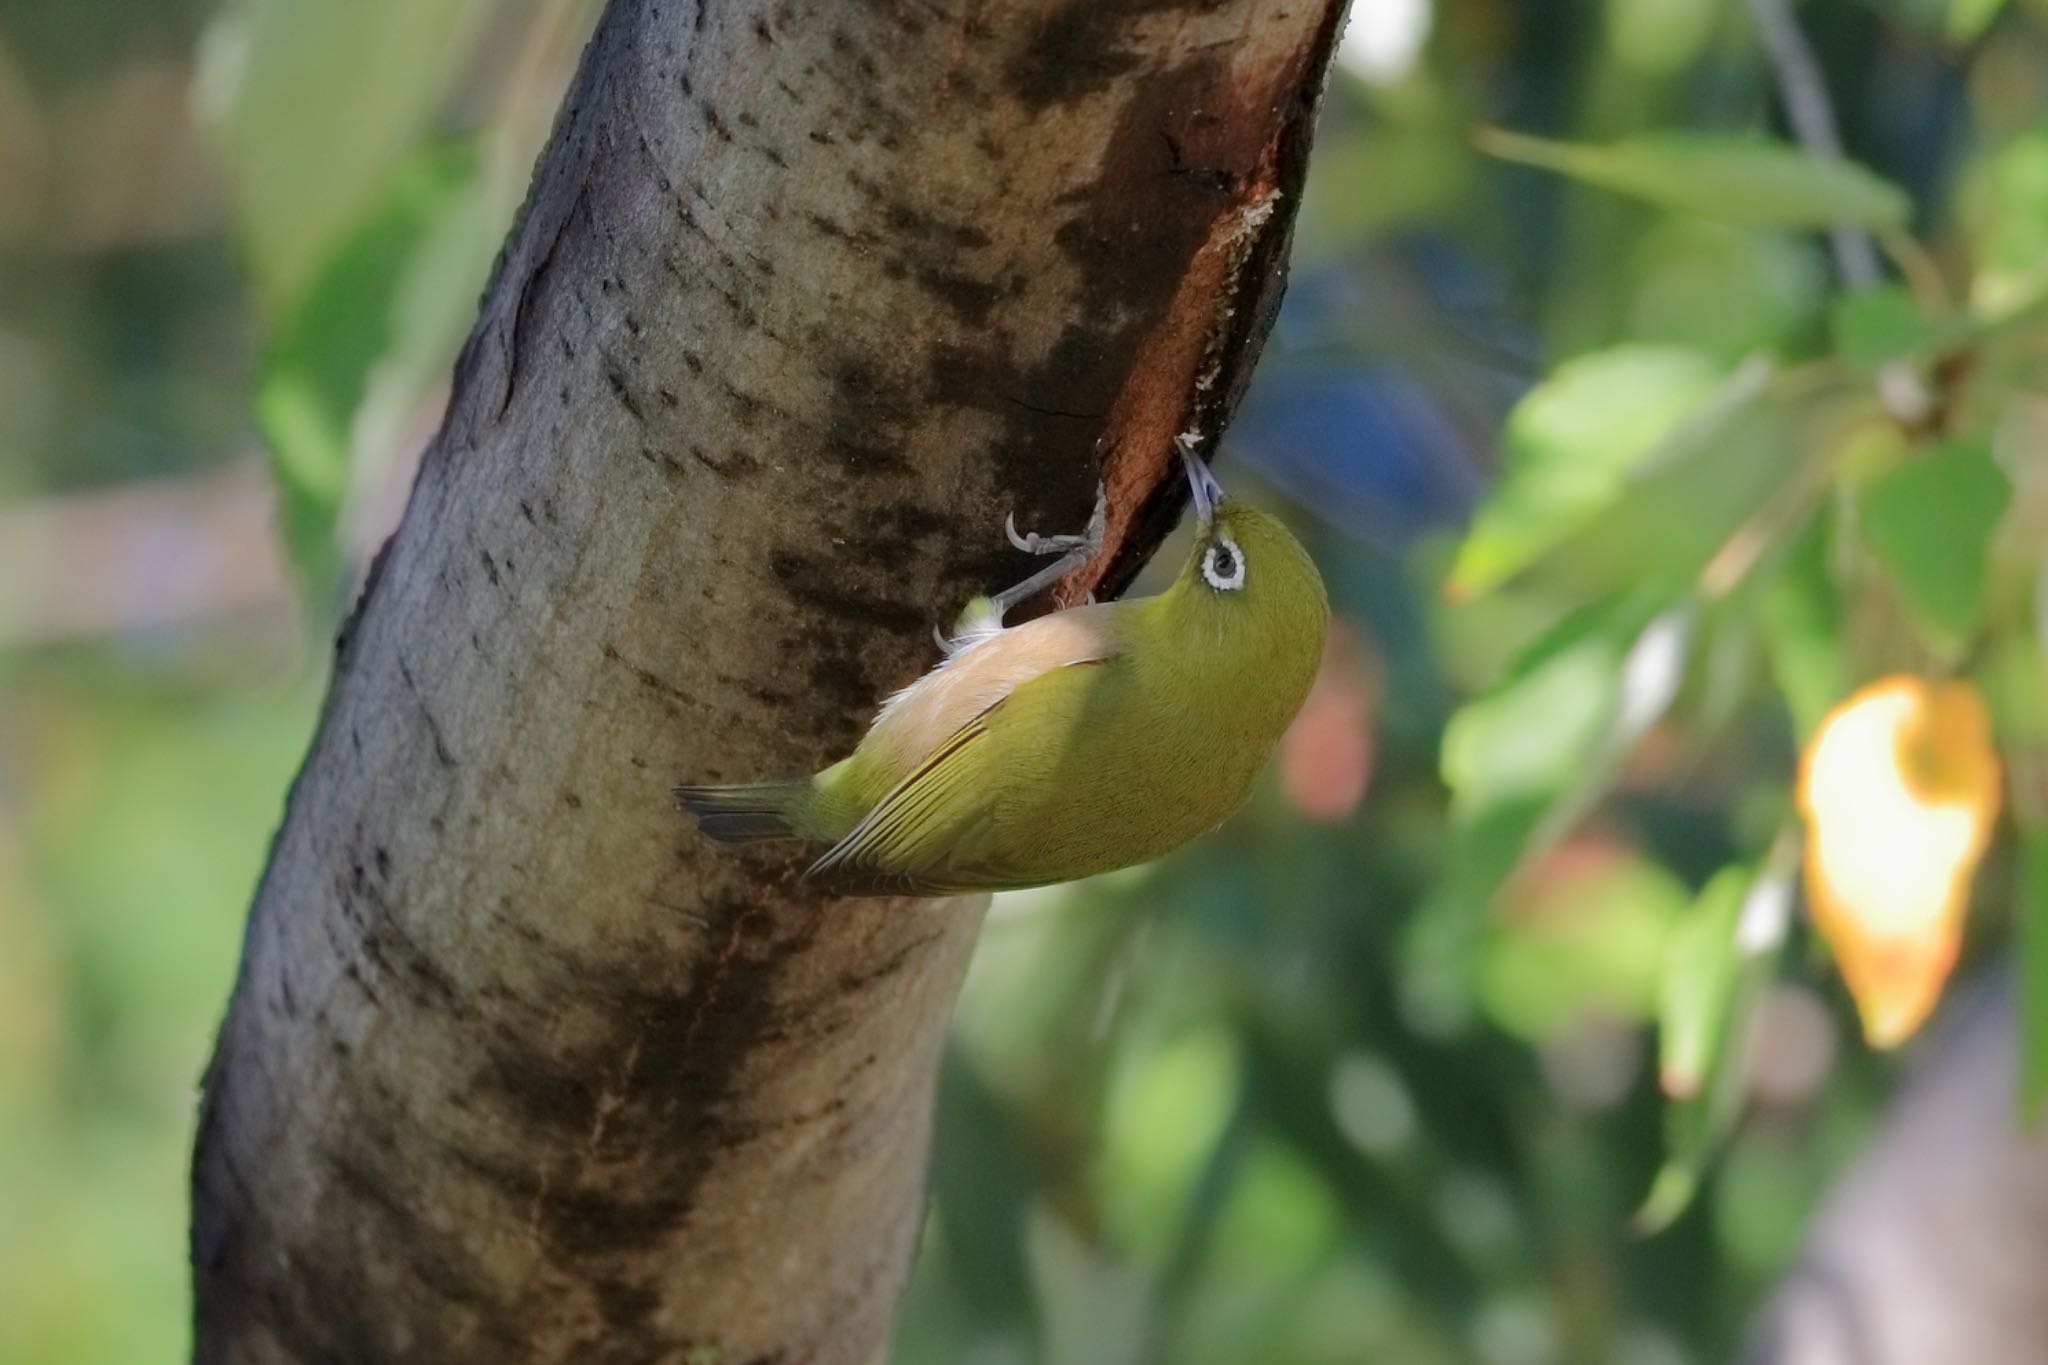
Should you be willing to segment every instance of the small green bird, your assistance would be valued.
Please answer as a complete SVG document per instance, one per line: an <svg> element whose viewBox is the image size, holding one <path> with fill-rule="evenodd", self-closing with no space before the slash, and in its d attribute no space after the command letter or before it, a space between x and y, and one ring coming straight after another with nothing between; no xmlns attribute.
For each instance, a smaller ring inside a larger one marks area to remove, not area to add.
<svg viewBox="0 0 2048 1365"><path fill-rule="evenodd" d="M1181 448L1200 525L1193 552L1173 584L1153 597L1067 608L1010 628L1001 623L1008 608L1090 557L1101 540L1101 506L1087 537L1010 537L1022 549L1066 556L1019 586L974 605L940 665L886 702L854 753L811 778L744 786L682 786L674 794L707 836L728 844L794 837L830 846L805 875L839 893L931 895L1028 887L1072 880L1154 859L1214 828L1243 803L1258 772L1306 697L1321 660L1328 616L1326 592L1309 555L1280 521L1226 495L1183 438Z"/></svg>

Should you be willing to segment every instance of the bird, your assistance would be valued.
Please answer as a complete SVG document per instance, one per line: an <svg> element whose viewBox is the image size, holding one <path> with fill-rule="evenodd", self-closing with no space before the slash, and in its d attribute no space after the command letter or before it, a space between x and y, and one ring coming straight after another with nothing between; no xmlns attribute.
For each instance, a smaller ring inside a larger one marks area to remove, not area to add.
<svg viewBox="0 0 2048 1365"><path fill-rule="evenodd" d="M1153 596L1071 606L1010 626L1007 611L1095 555L1102 539L1103 503L1083 536L1021 536L1006 522L1013 545L1061 559L1014 587L970 604L936 667L885 701L853 753L811 777L738 785L683 785L673 793L704 835L724 844L795 838L824 848L802 876L836 895L938 896L1065 883L1153 860L1216 828L1245 802L1264 763L1306 698L1322 658L1329 613L1326 589L1309 553L1278 518L1224 492L1187 435L1176 439L1198 521L1193 547L1172 584Z"/></svg>

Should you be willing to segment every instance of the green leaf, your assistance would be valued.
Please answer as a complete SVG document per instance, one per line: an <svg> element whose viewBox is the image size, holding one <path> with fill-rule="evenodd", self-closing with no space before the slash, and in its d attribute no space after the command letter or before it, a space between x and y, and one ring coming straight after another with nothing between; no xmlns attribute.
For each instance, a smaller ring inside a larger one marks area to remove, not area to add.
<svg viewBox="0 0 2048 1365"><path fill-rule="evenodd" d="M393 397L385 406L410 411L444 369L462 324L467 321L486 262L477 158L467 146L448 145L422 152L400 173L379 212L332 257L272 335L258 380L255 404L259 424L272 453L287 547L310 598L321 606L336 588L341 558L336 539L336 521L359 478L354 453L361 445L389 446L390 440L358 440L366 402L381 380Z"/></svg>
<svg viewBox="0 0 2048 1365"><path fill-rule="evenodd" d="M1543 168L1598 187L1644 199L1658 206L1741 224L1806 229L1845 224L1877 229L1904 229L1910 214L1910 200L1903 191L1852 161L1817 158L1792 145L1760 138L1663 131L1609 144L1560 142L1487 128L1476 139L1481 149L1504 159Z"/></svg>
<svg viewBox="0 0 2048 1365"><path fill-rule="evenodd" d="M1413 923L1408 965L1431 978L1430 988L1446 999L1462 990L1484 916L1501 886L1538 851L1561 839L1600 798L1636 741L1668 706L1683 671L1691 633L1690 619L1683 611L1652 618L1662 600L1658 594L1624 593L1575 613L1525 649L1503 684L1457 711L1445 729L1440 769L1451 794L1455 844L1447 876Z"/></svg>
<svg viewBox="0 0 2048 1365"><path fill-rule="evenodd" d="M1568 361L1522 399L1509 418L1504 438L1502 481L1479 512L1452 569L1451 590L1462 595L1486 590L1504 582L1616 499L1633 469L1650 459L1688 416L1696 413L1715 391L1721 375L1715 362L1694 352L1669 347L1623 346Z"/></svg>
<svg viewBox="0 0 2048 1365"><path fill-rule="evenodd" d="M1442 773L1454 797L1454 810L1473 812L1532 795L1546 795L1564 789L1595 749L1615 708L1621 653L1618 641L1595 635L1559 653L1497 691L1458 710L1447 726L1442 743Z"/></svg>
<svg viewBox="0 0 2048 1365"><path fill-rule="evenodd" d="M1902 465L1871 487L1862 500L1862 521L1866 537L1906 600L1929 628L1950 645L1960 644L1973 634L1982 620L1988 543L2011 501L2011 485L1983 442L1953 443Z"/></svg>
<svg viewBox="0 0 2048 1365"><path fill-rule="evenodd" d="M2015 955L2018 959L2022 1114L2026 1122L2037 1125L2048 1112L2048 660L2039 631L2022 626L1995 634L1976 675L1993 713L1998 745L2005 764L2010 805L2017 831L2017 907L2015 915ZM2020 605L2037 614L2041 601Z"/></svg>
<svg viewBox="0 0 2048 1365"><path fill-rule="evenodd" d="M1662 215L1645 225L1630 247L1617 284L1629 301L1627 327L1635 341L1683 346L1732 360L1761 349L1803 345L1813 316L1831 289L1825 258L1805 236L1782 231L1744 228L1687 215Z"/></svg>
<svg viewBox="0 0 2048 1365"><path fill-rule="evenodd" d="M1849 678L1840 633L1845 609L1830 566L1830 531L1835 519L1824 511L1794 539L1763 595L1761 616L1773 674L1801 738L1811 734L1830 710L1848 691Z"/></svg>
<svg viewBox="0 0 2048 1365"><path fill-rule="evenodd" d="M1345 1229L1328 1181L1292 1147L1270 1139L1253 1144L1240 1171L1222 1198L1210 1251L1222 1278L1235 1285L1257 1280L1284 1282L1298 1277L1325 1257Z"/></svg>
<svg viewBox="0 0 2048 1365"><path fill-rule="evenodd" d="M1583 594L1601 591L1617 581L1674 592L1689 585L1736 532L1794 478L1801 459L1779 409L1763 402L1771 369L1759 360L1745 365L1618 485L1602 509L1528 566L1528 579Z"/></svg>
<svg viewBox="0 0 2048 1365"><path fill-rule="evenodd" d="M1945 24L1946 35L1951 42L1959 46L1970 44L1983 35L2006 7L2006 0L1949 0Z"/></svg>
<svg viewBox="0 0 2048 1365"><path fill-rule="evenodd" d="M1105 1223L1117 1232L1120 1246L1160 1253L1170 1245L1183 1209L1203 1167L1223 1135L1241 1086L1242 1059L1236 1038L1224 1027L1212 1025L1192 1030L1157 1048L1132 1048L1120 1059L1109 1089L1103 1123L1100 1200Z"/></svg>
<svg viewBox="0 0 2048 1365"><path fill-rule="evenodd" d="M344 4L314 0L243 0L217 22L207 41L202 86L224 144L241 233L260 293L272 311L287 306L341 241L373 214L386 185L448 95L490 6L487 0L352 0Z"/></svg>
<svg viewBox="0 0 2048 1365"><path fill-rule="evenodd" d="M1974 310L1993 319L2036 304L2048 286L2048 131L2033 131L2010 142L1973 173L1965 201L1974 274L1969 292Z"/></svg>
<svg viewBox="0 0 2048 1365"><path fill-rule="evenodd" d="M1972 676L1991 713L1999 747L2011 756L2011 765L2017 773L2020 762L2037 750L2048 760L2048 655L2043 654L2037 634L2022 624L2020 614L2030 607L2026 594L2017 594L2014 614L1988 640ZM2015 810L2024 822L2033 808L2025 799L2015 801ZM2031 595L2039 604L2041 593Z"/></svg>
<svg viewBox="0 0 2048 1365"><path fill-rule="evenodd" d="M1940 337L1908 290L1893 284L1842 295L1831 310L1830 323L1835 352L1860 369L1870 371L1890 361L1919 358L1940 344Z"/></svg>
<svg viewBox="0 0 2048 1365"><path fill-rule="evenodd" d="M1709 881L1671 941L1659 1004L1660 1079L1670 1099L1665 1112L1665 1160L1634 1220L1640 1231L1653 1232L1668 1226L1688 1207L1705 1173L1738 1124L1747 1083L1746 1056L1754 1014L1775 969L1790 912L1797 862L1795 841L1781 837L1761 868L1727 867Z"/></svg>
<svg viewBox="0 0 2048 1365"><path fill-rule="evenodd" d="M1791 1125L1758 1125L1729 1146L1717 1183L1712 1204L1711 1242L1733 1274L1750 1283L1765 1282L1796 1262L1802 1238L1811 1227L1814 1211L1851 1154L1825 1139L1829 1128L1842 1126L1821 1121L1813 1125L1817 1132L1796 1132ZM1823 1115L1844 1106L1823 1106Z"/></svg>
<svg viewBox="0 0 2048 1365"><path fill-rule="evenodd" d="M1623 1020L1647 1019L1653 1014L1669 938L1688 900L1684 886L1669 871L1636 855L1624 853L1590 869L1559 874L1503 918L1488 942L1480 966L1479 995L1490 1016L1509 1031L1534 1041L1552 1037L1591 1011Z"/></svg>
<svg viewBox="0 0 2048 1365"><path fill-rule="evenodd" d="M1659 1003L1659 1075L1666 1094L1679 1101L1698 1094L1723 1048L1738 966L1736 928L1752 875L1748 868L1727 868L1718 873L1707 885L1669 942Z"/></svg>

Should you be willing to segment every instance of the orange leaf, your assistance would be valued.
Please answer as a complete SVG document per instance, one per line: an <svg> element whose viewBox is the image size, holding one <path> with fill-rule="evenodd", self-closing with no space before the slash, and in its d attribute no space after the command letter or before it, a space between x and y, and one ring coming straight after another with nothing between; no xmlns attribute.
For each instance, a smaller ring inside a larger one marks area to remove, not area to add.
<svg viewBox="0 0 2048 1365"><path fill-rule="evenodd" d="M1909 1037L1931 1013L1958 955L1971 880L1985 848L2000 801L2000 772L1984 704L1970 684L1896 675L1866 686L1830 712L1816 730L1802 761L1798 797L1807 828L1806 884L1815 922L1831 946L1872 1046L1891 1047Z"/></svg>

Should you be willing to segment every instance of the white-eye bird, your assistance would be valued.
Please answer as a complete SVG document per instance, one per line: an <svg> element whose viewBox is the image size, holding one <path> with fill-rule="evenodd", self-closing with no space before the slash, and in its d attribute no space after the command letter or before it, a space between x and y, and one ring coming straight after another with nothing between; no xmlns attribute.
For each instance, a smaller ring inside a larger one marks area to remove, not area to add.
<svg viewBox="0 0 2048 1365"><path fill-rule="evenodd" d="M942 894L1027 887L1072 880L1157 858L1215 827L1242 804L1262 766L1304 701L1320 663L1329 612L1324 586L1307 552L1279 520L1225 494L1183 439L1181 449L1200 525L1193 550L1174 583L1156 596L1067 608L1009 628L1001 623L1007 609L1090 557L1100 541L1101 507L1088 537L1011 537L1022 549L1070 552L1042 573L972 609L939 666L887 700L853 754L810 778L742 786L682 786L675 796L708 836L730 844L794 837L829 846L805 876L844 894Z"/></svg>

